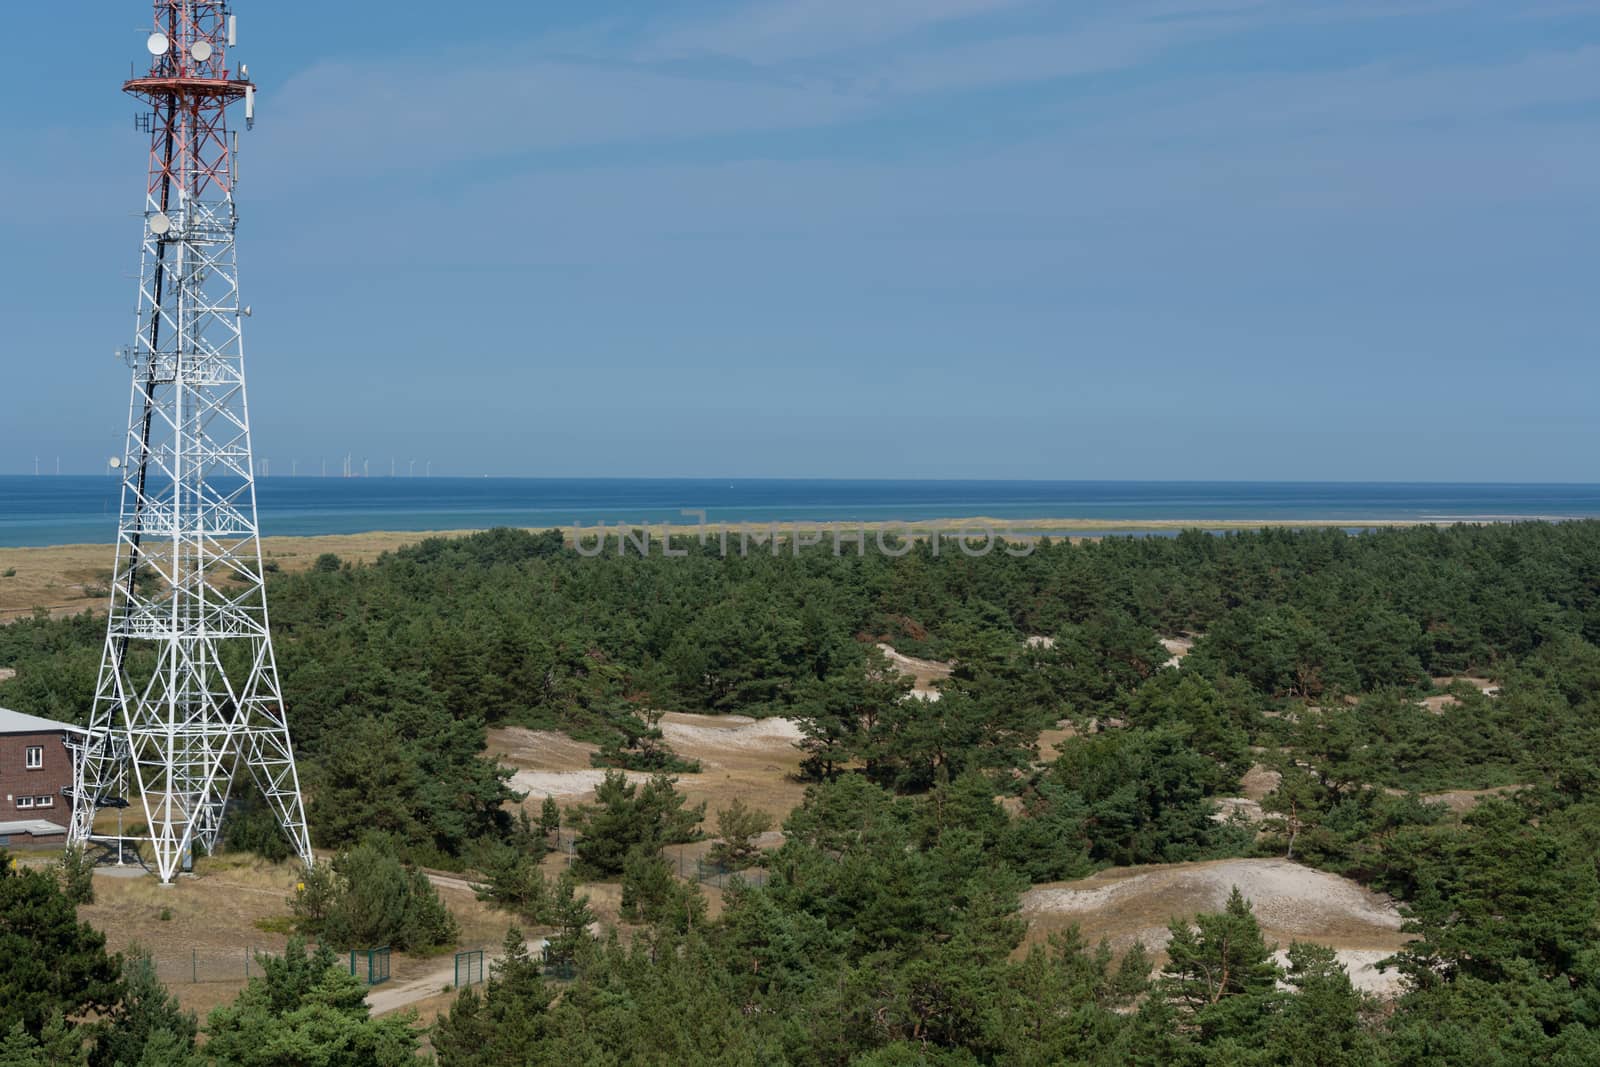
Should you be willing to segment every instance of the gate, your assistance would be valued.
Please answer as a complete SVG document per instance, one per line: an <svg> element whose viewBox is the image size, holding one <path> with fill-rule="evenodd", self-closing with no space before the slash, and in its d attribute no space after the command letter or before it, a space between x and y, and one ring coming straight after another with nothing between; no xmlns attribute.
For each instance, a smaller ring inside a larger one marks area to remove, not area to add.
<svg viewBox="0 0 1600 1067"><path fill-rule="evenodd" d="M350 974L363 980L366 985L371 986L387 981L390 977L390 948L386 946L364 950L351 950L350 955Z"/></svg>
<svg viewBox="0 0 1600 1067"><path fill-rule="evenodd" d="M460 988L483 982L485 977L484 966L484 950L480 949L463 951L455 954L455 988Z"/></svg>

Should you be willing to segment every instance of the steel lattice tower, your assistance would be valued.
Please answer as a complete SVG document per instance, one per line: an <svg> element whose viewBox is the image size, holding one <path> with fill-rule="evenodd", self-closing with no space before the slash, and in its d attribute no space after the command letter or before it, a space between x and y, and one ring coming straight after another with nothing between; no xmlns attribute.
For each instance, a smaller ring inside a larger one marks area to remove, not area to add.
<svg viewBox="0 0 1600 1067"><path fill-rule="evenodd" d="M236 767L245 765L304 862L313 861L270 634L263 584L245 383L235 239L236 132L229 141L228 110L243 101L247 126L253 120L254 88L243 69L229 66L236 25L226 0L155 0L150 71L123 86L149 110L138 118L151 134L136 342L125 352L133 371L115 567L106 640L90 727L77 761L70 840L112 840L95 829L96 810L140 799L157 874L169 883L193 846L215 846Z"/></svg>

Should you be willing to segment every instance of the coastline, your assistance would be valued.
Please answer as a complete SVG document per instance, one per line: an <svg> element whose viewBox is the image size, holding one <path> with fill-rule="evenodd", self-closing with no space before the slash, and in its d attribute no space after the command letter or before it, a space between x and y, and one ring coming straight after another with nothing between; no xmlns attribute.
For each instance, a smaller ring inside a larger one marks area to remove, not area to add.
<svg viewBox="0 0 1600 1067"><path fill-rule="evenodd" d="M1225 532L1278 528L1299 529L1368 529L1524 521L1569 521L1569 516L1485 515L1395 519L1100 519L1066 518L1005 519L983 516L914 521L748 522L694 524L636 524L624 528L648 530L653 541L667 534L676 537L749 537L750 551L767 551L764 540L775 529L780 539L799 531L808 535L900 533L920 539L934 533L991 532L996 536L1036 537L1059 536L1074 540L1123 534L1166 533L1192 529ZM114 547L111 543L0 548L0 576L14 568L15 575L0 578L0 623L26 617L39 607L56 616L103 610L104 595L96 590L110 580ZM436 531L377 531L343 534L266 536L261 540L265 561L287 571L307 570L319 555L330 552L349 562L369 563L383 554L433 537L464 537L482 529L460 529ZM588 544L596 527L581 527ZM535 533L556 527L520 527ZM564 527L570 544L574 527ZM611 524L606 530L613 534L620 527Z"/></svg>

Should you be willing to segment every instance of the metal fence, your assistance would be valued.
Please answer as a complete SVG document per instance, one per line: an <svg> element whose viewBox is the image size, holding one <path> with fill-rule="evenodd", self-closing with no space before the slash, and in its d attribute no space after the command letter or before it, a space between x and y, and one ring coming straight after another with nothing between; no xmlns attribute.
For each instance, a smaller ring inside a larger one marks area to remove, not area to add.
<svg viewBox="0 0 1600 1067"><path fill-rule="evenodd" d="M736 877L748 886L764 886L768 879L768 872L758 868L750 868L737 871L718 865L703 858L694 861L694 869L688 876L702 883L724 890Z"/></svg>
<svg viewBox="0 0 1600 1067"><path fill-rule="evenodd" d="M482 948L455 953L454 986L459 989L474 984L482 983L485 979L485 954Z"/></svg>
<svg viewBox="0 0 1600 1067"><path fill-rule="evenodd" d="M737 877L749 886L761 886L766 884L768 876L765 870L753 867L737 871L717 864L708 859L706 853L708 846L704 841L686 845L670 846L662 851L680 878L724 889Z"/></svg>
<svg viewBox="0 0 1600 1067"><path fill-rule="evenodd" d="M257 957L259 950L253 947L225 948L203 948L192 946L186 951L156 953L152 955L152 963L158 976L165 985L223 982L243 983L264 973Z"/></svg>
<svg viewBox="0 0 1600 1067"><path fill-rule="evenodd" d="M361 979L368 987L390 980L390 948L385 946L362 950L353 950L349 952L350 974L354 977Z"/></svg>
<svg viewBox="0 0 1600 1067"><path fill-rule="evenodd" d="M541 965L540 969L542 977L563 981L570 981L576 977L576 963L569 959L557 960L552 958L551 950L548 943L541 952Z"/></svg>
<svg viewBox="0 0 1600 1067"><path fill-rule="evenodd" d="M282 951L265 951L255 947L219 948L192 946L187 949L152 953L151 961L158 978L167 986L212 983L244 983L265 973L260 957L278 957ZM390 950L387 946L349 952L349 973L369 986L390 980ZM480 982L483 966L480 950L477 964ZM316 945L308 945L308 951L316 951Z"/></svg>

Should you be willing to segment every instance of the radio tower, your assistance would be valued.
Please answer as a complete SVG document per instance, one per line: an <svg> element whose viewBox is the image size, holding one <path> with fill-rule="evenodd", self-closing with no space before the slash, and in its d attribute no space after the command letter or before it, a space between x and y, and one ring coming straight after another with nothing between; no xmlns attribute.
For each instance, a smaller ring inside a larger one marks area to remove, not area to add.
<svg viewBox="0 0 1600 1067"><path fill-rule="evenodd" d="M255 90L244 67L229 65L237 27L226 0L155 0L149 71L123 87L144 106L137 123L151 135L136 341L124 353L133 371L116 560L103 658L89 731L79 745L70 841L118 841L147 842L162 883L169 883L197 847L215 847L236 767L246 767L302 860L310 864L312 855L270 635L263 585L244 372L235 241L236 132L230 136L227 113L242 102L246 127L253 125ZM94 823L98 808L127 806L135 793L146 817L146 832L130 839L99 833Z"/></svg>

